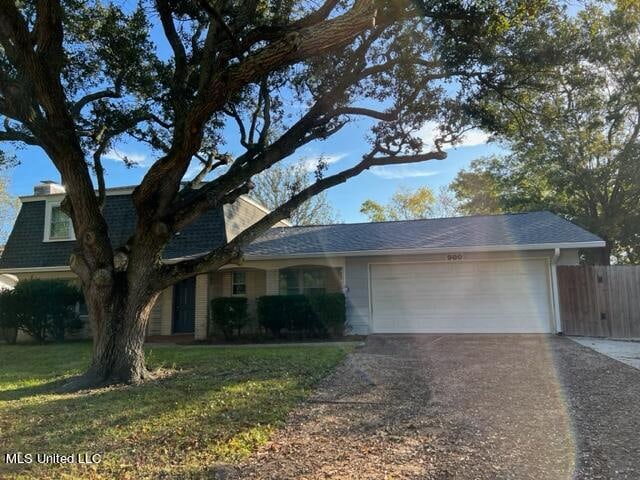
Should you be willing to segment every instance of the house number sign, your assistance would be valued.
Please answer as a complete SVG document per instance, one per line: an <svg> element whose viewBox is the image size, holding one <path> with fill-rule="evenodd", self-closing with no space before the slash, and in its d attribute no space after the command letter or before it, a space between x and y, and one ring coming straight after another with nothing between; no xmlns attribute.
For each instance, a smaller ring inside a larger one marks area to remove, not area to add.
<svg viewBox="0 0 640 480"><path fill-rule="evenodd" d="M458 261L463 260L463 255L461 254L448 254L447 256L447 260L450 261Z"/></svg>

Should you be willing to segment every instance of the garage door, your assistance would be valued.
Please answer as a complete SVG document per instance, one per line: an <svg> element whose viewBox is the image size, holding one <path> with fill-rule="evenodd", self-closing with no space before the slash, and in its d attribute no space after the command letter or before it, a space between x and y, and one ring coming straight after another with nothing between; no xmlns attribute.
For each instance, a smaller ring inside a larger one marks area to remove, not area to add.
<svg viewBox="0 0 640 480"><path fill-rule="evenodd" d="M371 280L372 330L377 333L442 333L447 332L466 333L543 333L551 331L551 312L549 294L548 262L544 260L517 260L519 261L426 263L404 264L371 264Z"/></svg>

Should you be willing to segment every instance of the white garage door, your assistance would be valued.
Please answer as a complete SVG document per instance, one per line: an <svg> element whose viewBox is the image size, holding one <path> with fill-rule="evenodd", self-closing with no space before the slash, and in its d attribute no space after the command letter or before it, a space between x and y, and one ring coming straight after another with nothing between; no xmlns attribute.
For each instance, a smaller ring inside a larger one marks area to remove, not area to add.
<svg viewBox="0 0 640 480"><path fill-rule="evenodd" d="M545 333L551 331L551 311L549 295L548 261L544 260L519 260L515 261L500 261L397 264L371 264L371 280L372 329L376 333L441 333L448 332L465 333Z"/></svg>

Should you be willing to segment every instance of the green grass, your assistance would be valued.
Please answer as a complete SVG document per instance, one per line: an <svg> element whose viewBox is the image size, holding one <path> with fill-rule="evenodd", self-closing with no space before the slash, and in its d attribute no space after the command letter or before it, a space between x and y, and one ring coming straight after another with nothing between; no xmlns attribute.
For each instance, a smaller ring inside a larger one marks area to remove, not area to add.
<svg viewBox="0 0 640 480"><path fill-rule="evenodd" d="M139 386L122 386L70 394L55 394L55 389L67 377L80 373L89 364L91 347L90 343L71 343L66 345L16 346L0 345L0 478L198 478L210 476L212 466L218 462L236 462L245 458L265 442L295 404L305 398L314 384L329 373L344 356L346 346L307 346L226 348L191 346L161 346L146 349L149 367L171 369L170 376ZM6 465L3 454L12 452L74 454L87 452L104 454L102 462L96 465Z"/></svg>

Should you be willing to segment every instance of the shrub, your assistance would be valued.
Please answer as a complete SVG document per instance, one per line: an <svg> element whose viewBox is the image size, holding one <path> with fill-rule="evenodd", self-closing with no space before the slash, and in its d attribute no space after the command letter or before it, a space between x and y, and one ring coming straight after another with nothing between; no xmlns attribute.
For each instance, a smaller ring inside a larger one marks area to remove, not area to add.
<svg viewBox="0 0 640 480"><path fill-rule="evenodd" d="M334 293L309 296L304 295L274 296L263 296L258 299L258 317L260 325L271 332L275 336L279 336L286 332L308 337L322 337L343 335L346 318L345 305L345 296L341 293Z"/></svg>
<svg viewBox="0 0 640 480"><path fill-rule="evenodd" d="M313 312L323 330L327 332L332 336L343 336L345 332L346 318L346 302L345 295L341 293L328 293L325 294L310 296L309 301Z"/></svg>
<svg viewBox="0 0 640 480"><path fill-rule="evenodd" d="M17 282L13 290L7 290L0 293L0 303L1 307L0 322L3 328L13 328L21 330L33 337L38 343L43 343L49 338L59 341L63 341L66 334L79 330L82 326L82 322L75 311L76 304L82 300L82 294L77 288L63 280L44 280L36 279Z"/></svg>
<svg viewBox="0 0 640 480"><path fill-rule="evenodd" d="M247 304L247 299L244 297L219 297L210 301L211 311L211 317L212 327L221 331L226 339L231 339L235 334L239 334L240 330L248 323Z"/></svg>
<svg viewBox="0 0 640 480"><path fill-rule="evenodd" d="M17 335L17 322L15 316L11 315L12 303L12 290L2 290L0 293L0 338L6 341L7 343L12 344L16 343Z"/></svg>
<svg viewBox="0 0 640 480"><path fill-rule="evenodd" d="M275 336L279 336L282 330L289 329L288 318L285 309L285 304L281 299L285 297L276 295L274 296L263 296L258 298L257 303L257 312L260 326L271 332Z"/></svg>

